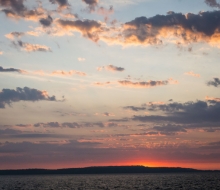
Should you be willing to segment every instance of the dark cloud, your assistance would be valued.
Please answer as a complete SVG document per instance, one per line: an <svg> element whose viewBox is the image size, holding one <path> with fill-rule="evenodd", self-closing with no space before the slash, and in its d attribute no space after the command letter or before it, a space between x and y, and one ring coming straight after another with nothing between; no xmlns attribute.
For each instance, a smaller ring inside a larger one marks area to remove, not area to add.
<svg viewBox="0 0 220 190"><path fill-rule="evenodd" d="M211 103L210 103L203 101L199 101L200 100L193 102L194 101L184 103L180 103L174 102L168 104L158 105L152 104L154 105L149 105L148 110L151 111L162 111L167 115L155 115L135 116L134 115L133 120L144 122L172 122L180 124L183 123L187 124L192 123L205 123L209 122L211 123L220 122L220 102L215 101Z"/></svg>
<svg viewBox="0 0 220 190"><path fill-rule="evenodd" d="M119 84L123 86L134 87L138 87L147 88L151 87L160 86L166 85L170 82L168 80L162 81L152 81L144 82L146 81L137 82L133 82L128 80L124 80L122 81L118 81Z"/></svg>
<svg viewBox="0 0 220 190"><path fill-rule="evenodd" d="M15 135L23 133L22 132L18 130L11 129L8 128L6 129L1 130L0 128L0 136L2 137L6 135Z"/></svg>
<svg viewBox="0 0 220 190"><path fill-rule="evenodd" d="M122 118L120 119L111 119L108 121L113 122L126 122L131 120L128 118Z"/></svg>
<svg viewBox="0 0 220 190"><path fill-rule="evenodd" d="M34 124L34 127L38 127L51 128L78 128L82 126L80 125L79 124L75 122L71 123L65 122L66 123L53 122L50 122L46 123L38 123Z"/></svg>
<svg viewBox="0 0 220 190"><path fill-rule="evenodd" d="M53 4L57 3L61 8L69 6L68 0L48 0Z"/></svg>
<svg viewBox="0 0 220 190"><path fill-rule="evenodd" d="M108 124L107 122L107 127L117 127L118 125L118 124L113 122L109 122Z"/></svg>
<svg viewBox="0 0 220 190"><path fill-rule="evenodd" d="M19 13L25 10L26 9L23 3L25 1L23 0L0 0L0 5L4 7L9 8L18 13Z"/></svg>
<svg viewBox="0 0 220 190"><path fill-rule="evenodd" d="M67 30L78 31L82 33L84 37L86 37L94 41L98 41L99 37L98 34L101 30L101 24L99 22L92 20L77 20L73 21L69 20L65 20L59 19L57 22L59 26L60 27Z"/></svg>
<svg viewBox="0 0 220 190"><path fill-rule="evenodd" d="M103 128L106 126L101 122L87 122L83 124L83 126L88 127L98 127Z"/></svg>
<svg viewBox="0 0 220 190"><path fill-rule="evenodd" d="M128 106L122 107L125 109L129 109L135 111L142 111L147 109L144 107Z"/></svg>
<svg viewBox="0 0 220 190"><path fill-rule="evenodd" d="M218 1L215 0L205 0L205 3L210 6L213 7L220 8L220 4L216 2Z"/></svg>
<svg viewBox="0 0 220 190"><path fill-rule="evenodd" d="M121 72L125 70L124 68L111 65L109 65L105 67L107 70L112 71L117 71Z"/></svg>
<svg viewBox="0 0 220 190"><path fill-rule="evenodd" d="M105 126L105 124L101 122L88 122L80 123L80 124L76 122L66 122L62 123L56 122L50 122L46 123L38 123L34 124L34 127L38 127L51 128L74 128L91 127L97 127L104 128ZM107 127L110 125L106 124Z"/></svg>
<svg viewBox="0 0 220 190"><path fill-rule="evenodd" d="M181 112L179 113L186 112L193 112L197 111L198 113L198 110L202 110L202 111L207 109L211 107L212 107L212 105L208 105L208 103L204 101L198 101L194 102L190 101L185 103L172 102L174 103L164 104L153 104L147 105L150 107L149 111L155 111L160 110L166 112L170 112L174 113Z"/></svg>
<svg viewBox="0 0 220 190"><path fill-rule="evenodd" d="M211 37L215 35L215 33L219 33L220 23L220 11L214 11L212 12L201 12L197 14L190 13L186 14L170 12L166 15L157 15L153 17L148 18L144 17L139 17L129 22L125 23L125 28L124 32L125 42L129 43L133 42L134 43L162 44L162 39L166 37L168 33L170 33L175 36L178 37L187 42L195 42L203 40L212 41ZM216 43L216 37L215 40Z"/></svg>
<svg viewBox="0 0 220 190"><path fill-rule="evenodd" d="M152 129L157 131L160 132L161 135L174 135L180 132L187 132L187 130L182 126L174 125L170 124L168 125L158 126L154 126Z"/></svg>
<svg viewBox="0 0 220 190"><path fill-rule="evenodd" d="M38 123L34 124L34 127L45 127L58 128L62 126L57 122L49 122L47 123Z"/></svg>
<svg viewBox="0 0 220 190"><path fill-rule="evenodd" d="M80 125L79 124L75 122L71 123L65 122L66 123L62 123L62 127L76 128L78 128L82 126Z"/></svg>
<svg viewBox="0 0 220 190"><path fill-rule="evenodd" d="M209 81L207 84L210 86L212 86L216 87L220 86L220 79L218 78L214 78L213 81Z"/></svg>
<svg viewBox="0 0 220 190"><path fill-rule="evenodd" d="M57 134L41 133L24 133L26 134L21 134L8 136L8 138L25 139L33 139L46 138L44 139L51 138L70 138L70 136Z"/></svg>
<svg viewBox="0 0 220 190"><path fill-rule="evenodd" d="M25 131L17 130L10 128L5 128L7 129L0 130L0 138L3 139L33 139L33 138L37 139L42 138L72 138L68 135L59 134L49 133L42 133L34 131ZM10 127L12 127L11 125Z"/></svg>
<svg viewBox="0 0 220 190"><path fill-rule="evenodd" d="M107 112L104 112L103 115L108 117L113 116L115 115Z"/></svg>
<svg viewBox="0 0 220 190"><path fill-rule="evenodd" d="M88 5L88 11L91 12L95 11L95 10L98 5L98 0L81 0Z"/></svg>
<svg viewBox="0 0 220 190"><path fill-rule="evenodd" d="M53 21L52 17L48 15L48 17L47 18L43 18L38 21L45 27L49 27L51 25Z"/></svg>
<svg viewBox="0 0 220 190"><path fill-rule="evenodd" d="M93 5L91 6L97 5L98 1L99 0L82 0L83 2L89 5Z"/></svg>
<svg viewBox="0 0 220 190"><path fill-rule="evenodd" d="M103 16L104 16L104 21L106 22L110 19L107 17L110 17L108 16L114 12L113 6L109 6L109 8L106 8L102 6L98 6L98 0L82 0L84 3L88 5L88 7L84 10L82 10L90 13L94 12Z"/></svg>
<svg viewBox="0 0 220 190"><path fill-rule="evenodd" d="M7 89L3 89L0 93L0 108L5 108L5 104L6 104L10 105L12 102L25 101L36 101L43 100L52 101L56 101L56 100L55 96L49 96L47 92L45 91L41 91L36 89L32 89L27 87L22 88L18 87L17 86L16 90Z"/></svg>
<svg viewBox="0 0 220 190"><path fill-rule="evenodd" d="M9 68L4 68L0 66L0 72L16 72L21 73L25 71L19 70L21 69Z"/></svg>

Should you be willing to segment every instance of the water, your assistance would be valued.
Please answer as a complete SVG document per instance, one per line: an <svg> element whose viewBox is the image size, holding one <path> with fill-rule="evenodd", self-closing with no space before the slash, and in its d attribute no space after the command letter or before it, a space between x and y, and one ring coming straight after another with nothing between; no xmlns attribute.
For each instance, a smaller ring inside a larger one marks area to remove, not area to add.
<svg viewBox="0 0 220 190"><path fill-rule="evenodd" d="M100 190L98 189L107 190L111 190L115 189L120 190L144 190L157 189L170 190L187 189L194 190L192 189L207 190L220 190L220 173L191 173L189 174L128 174L124 175L120 174L113 175L54 175L36 176L38 175L30 176L0 176L0 190Z"/></svg>

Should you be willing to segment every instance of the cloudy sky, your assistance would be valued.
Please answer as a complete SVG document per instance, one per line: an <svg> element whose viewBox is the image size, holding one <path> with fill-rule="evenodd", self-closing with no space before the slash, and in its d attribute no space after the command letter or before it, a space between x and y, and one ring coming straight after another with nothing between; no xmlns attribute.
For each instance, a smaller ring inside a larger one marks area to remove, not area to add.
<svg viewBox="0 0 220 190"><path fill-rule="evenodd" d="M1 25L0 34L0 169L31 168L58 168L115 165L176 166L203 169L220 169L220 66L219 62L220 54L220 1L215 0L74 0L0 0L0 21Z"/></svg>

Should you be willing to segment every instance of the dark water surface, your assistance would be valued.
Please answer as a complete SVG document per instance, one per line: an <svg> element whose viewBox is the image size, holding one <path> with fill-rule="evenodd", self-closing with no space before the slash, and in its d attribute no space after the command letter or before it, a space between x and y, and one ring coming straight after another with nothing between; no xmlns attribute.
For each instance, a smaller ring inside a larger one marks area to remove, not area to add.
<svg viewBox="0 0 220 190"><path fill-rule="evenodd" d="M0 176L0 190L53 190L96 190L100 189L107 190L111 190L115 189L120 190L137 190L160 189L172 189L176 190L181 189L187 189L191 190L195 189L214 190L220 190L220 173L185 173L183 174L130 174L122 175L124 174L98 175L51 175L39 176L35 175L31 176Z"/></svg>

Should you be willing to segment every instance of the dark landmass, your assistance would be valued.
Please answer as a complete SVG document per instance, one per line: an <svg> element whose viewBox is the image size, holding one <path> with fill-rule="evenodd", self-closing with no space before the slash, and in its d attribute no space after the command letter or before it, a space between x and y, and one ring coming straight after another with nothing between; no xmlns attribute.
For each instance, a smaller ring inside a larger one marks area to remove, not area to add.
<svg viewBox="0 0 220 190"><path fill-rule="evenodd" d="M187 168L181 168L161 167L154 167L134 166L108 166L104 167L92 167L78 168L58 169L53 170L45 169L29 169L9 170L0 170L0 175L49 175L68 174L126 174L147 173L181 173L210 172L220 172L220 170L199 170Z"/></svg>

